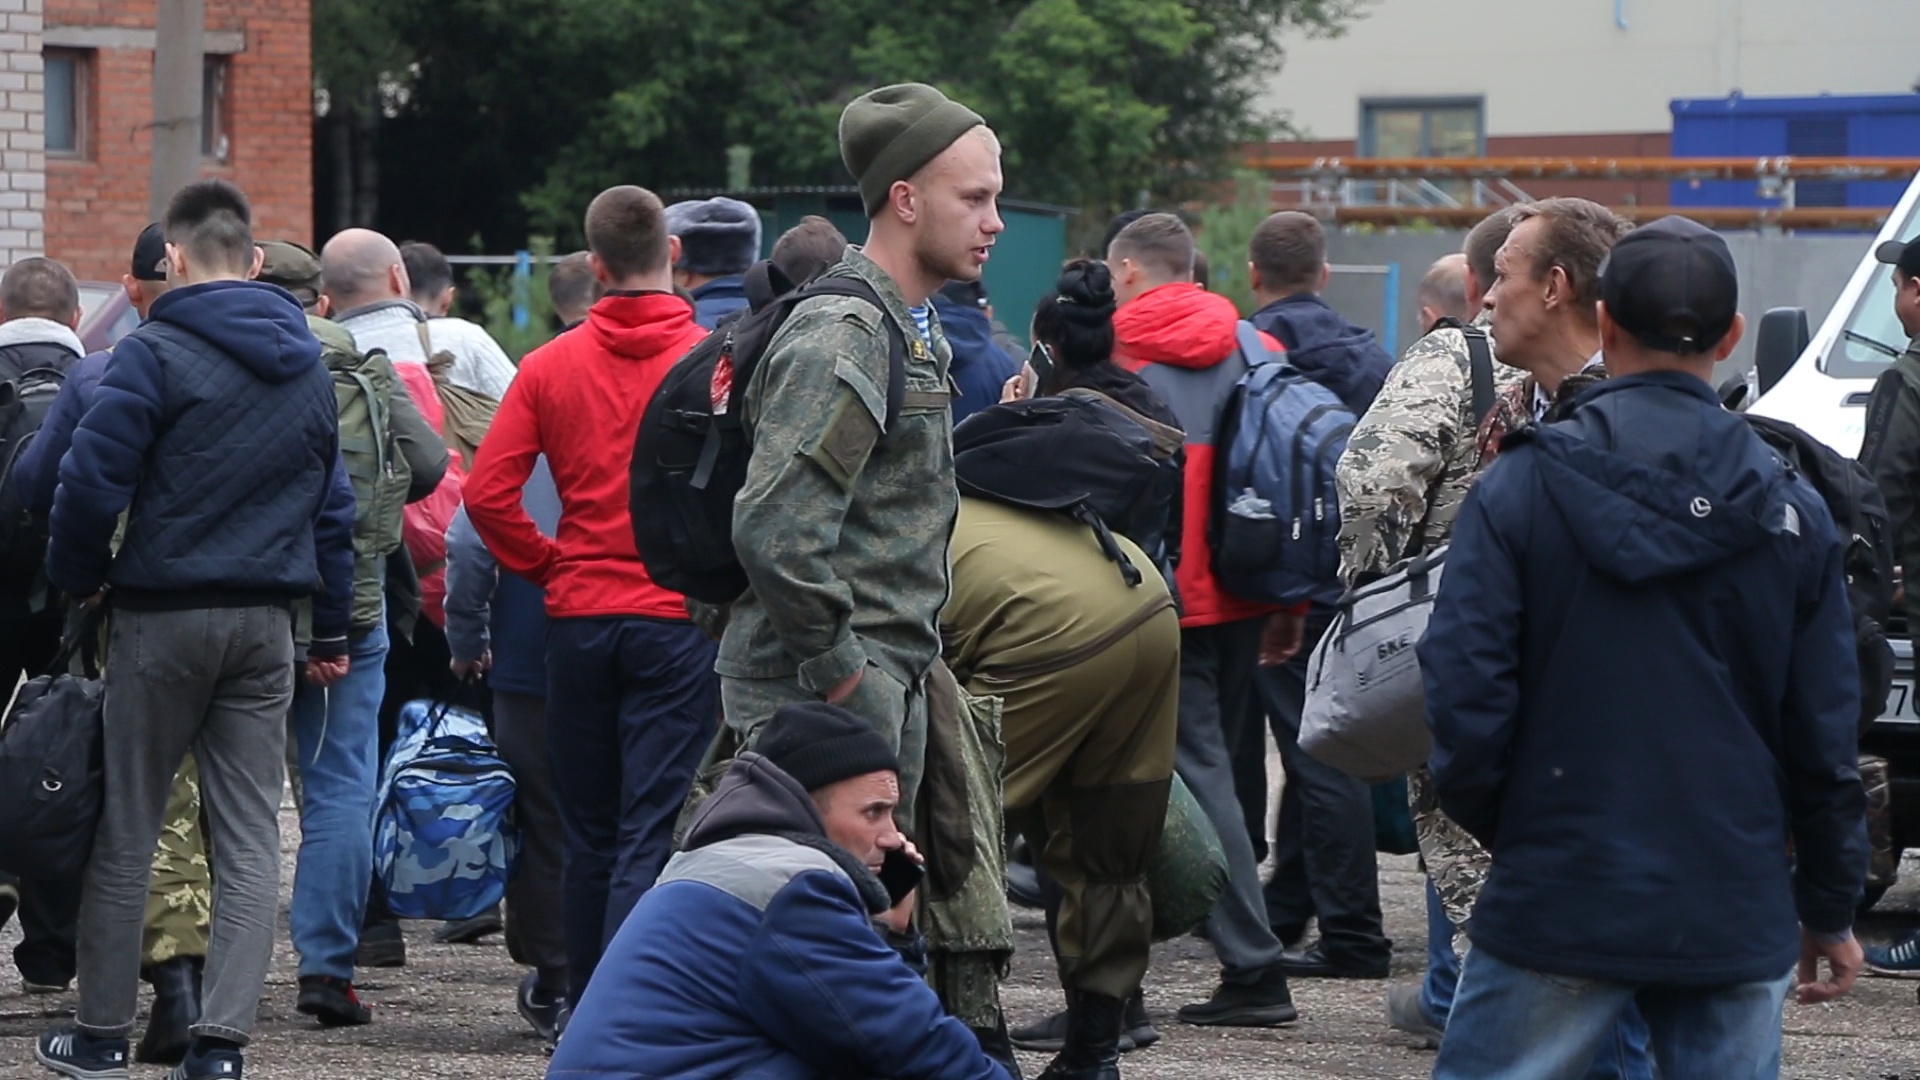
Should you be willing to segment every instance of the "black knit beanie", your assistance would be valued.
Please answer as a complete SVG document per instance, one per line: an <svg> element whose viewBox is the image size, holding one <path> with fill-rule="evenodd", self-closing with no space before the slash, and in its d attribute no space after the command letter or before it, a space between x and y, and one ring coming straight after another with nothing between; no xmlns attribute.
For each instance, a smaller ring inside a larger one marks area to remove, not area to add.
<svg viewBox="0 0 1920 1080"><path fill-rule="evenodd" d="M897 757L882 737L870 725L844 708L822 702L784 706L778 709L762 731L754 750L811 792L840 781L880 771L900 772Z"/></svg>
<svg viewBox="0 0 1920 1080"><path fill-rule="evenodd" d="M950 99L933 87L916 82L877 88L853 100L843 112L839 126L839 140L843 161L857 183L868 219L878 214L894 181L907 180L969 130L985 123L977 113Z"/></svg>

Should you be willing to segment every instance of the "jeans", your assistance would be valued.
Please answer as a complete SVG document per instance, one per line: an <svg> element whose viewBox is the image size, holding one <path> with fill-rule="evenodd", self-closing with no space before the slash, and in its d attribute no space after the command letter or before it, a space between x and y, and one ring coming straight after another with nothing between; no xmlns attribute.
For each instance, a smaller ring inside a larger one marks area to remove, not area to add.
<svg viewBox="0 0 1920 1080"><path fill-rule="evenodd" d="M1719 987L1638 986L1535 972L1505 963L1480 948L1469 953L1433 1074L1435 1080L1577 1080L1591 1075L1652 1076L1643 1048L1636 1062L1615 1055L1632 1055L1621 1023L1637 1005L1661 1076L1673 1078L1711 1077L1715 1080L1771 1080L1780 1074L1782 1008L1793 979L1791 970L1772 980Z"/></svg>
<svg viewBox="0 0 1920 1080"><path fill-rule="evenodd" d="M636 617L553 618L548 627L549 698L546 718L551 771L565 838L563 899L570 1001L581 1001L604 948L643 894L651 887L672 852L672 832L700 761L718 731L718 685L713 670L716 646L691 623Z"/></svg>
<svg viewBox="0 0 1920 1080"><path fill-rule="evenodd" d="M1225 717L1241 714L1252 682L1263 618L1181 631L1181 675L1175 769L1215 828L1228 858L1229 882L1205 925L1227 982L1250 983L1281 959L1282 946L1268 925L1257 865L1236 791Z"/></svg>
<svg viewBox="0 0 1920 1080"><path fill-rule="evenodd" d="M324 689L299 681L293 698L292 727L301 779L301 835L290 913L291 940L300 958L298 975L351 979L371 877L372 827L380 762L376 744L379 712L386 681L383 668L390 641L384 623L349 640L350 673L335 685Z"/></svg>
<svg viewBox="0 0 1920 1080"><path fill-rule="evenodd" d="M280 875L278 812L284 781L284 745L294 672L292 616L284 607L263 607L145 611L122 608L112 612L103 710L104 806L85 873L79 920L77 1024L88 1035L123 1038L135 1025L144 916L152 860L172 783L190 747L200 767L214 882L213 914L203 993L203 1016L191 1032L245 1043L250 1037L273 951Z"/></svg>
<svg viewBox="0 0 1920 1080"><path fill-rule="evenodd" d="M1456 929L1448 918L1438 892L1430 879L1425 884L1428 941L1426 974L1423 981L1420 1006L1426 1020L1444 1030L1452 1007L1461 972L1461 961L1455 946Z"/></svg>

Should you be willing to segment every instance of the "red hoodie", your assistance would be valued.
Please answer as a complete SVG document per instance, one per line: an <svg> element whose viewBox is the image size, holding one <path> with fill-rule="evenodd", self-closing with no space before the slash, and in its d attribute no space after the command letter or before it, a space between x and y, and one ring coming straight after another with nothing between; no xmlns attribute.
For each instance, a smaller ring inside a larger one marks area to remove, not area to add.
<svg viewBox="0 0 1920 1080"><path fill-rule="evenodd" d="M637 554L629 512L629 466L641 414L674 362L705 336L686 301L669 292L607 295L593 306L586 321L526 356L484 439L465 489L467 511L475 529L502 566L545 588L547 613L555 617L632 616L687 619L685 598L652 582ZM546 455L562 505L557 538L545 538L522 507L522 488L541 454Z"/></svg>
<svg viewBox="0 0 1920 1080"><path fill-rule="evenodd" d="M1116 362L1142 376L1168 403L1179 418L1186 435L1181 559L1174 573L1182 607L1182 628L1206 627L1261 616L1280 610L1276 606L1243 600L1223 591L1212 572L1208 532L1216 456L1213 441L1225 400L1246 369L1235 342L1239 313L1231 302L1190 282L1159 285L1118 308L1114 317ZM1283 351L1279 343L1263 333L1265 344L1276 354Z"/></svg>

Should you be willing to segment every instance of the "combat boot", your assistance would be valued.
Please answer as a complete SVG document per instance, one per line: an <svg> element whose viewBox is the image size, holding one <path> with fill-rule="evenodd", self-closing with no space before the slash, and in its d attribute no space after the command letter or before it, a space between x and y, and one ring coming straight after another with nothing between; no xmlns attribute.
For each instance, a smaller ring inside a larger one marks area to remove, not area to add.
<svg viewBox="0 0 1920 1080"><path fill-rule="evenodd" d="M1013 1080L1024 1080L1018 1063L1003 1014L997 1017L995 1027L970 1027L985 1054L1001 1065Z"/></svg>
<svg viewBox="0 0 1920 1080"><path fill-rule="evenodd" d="M1065 1045L1041 1076L1041 1080L1119 1080L1119 1047L1125 1005L1121 999L1075 990L1068 990L1068 1027Z"/></svg>
<svg viewBox="0 0 1920 1080"><path fill-rule="evenodd" d="M193 1039L189 1029L201 1019L202 967L199 958L181 956L143 968L142 977L153 987L154 995L148 1026L135 1052L135 1061L152 1064L178 1065L186 1056Z"/></svg>

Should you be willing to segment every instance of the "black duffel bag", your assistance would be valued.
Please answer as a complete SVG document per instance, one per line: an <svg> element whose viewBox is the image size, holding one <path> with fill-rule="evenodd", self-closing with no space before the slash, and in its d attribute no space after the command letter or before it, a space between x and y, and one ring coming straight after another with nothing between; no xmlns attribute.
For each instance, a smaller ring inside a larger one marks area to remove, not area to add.
<svg viewBox="0 0 1920 1080"><path fill-rule="evenodd" d="M49 667L51 673L34 678L20 689L0 729L0 872L38 879L77 879L90 853L104 798L102 751L103 681L66 674L76 646L97 634L104 608L89 610Z"/></svg>

